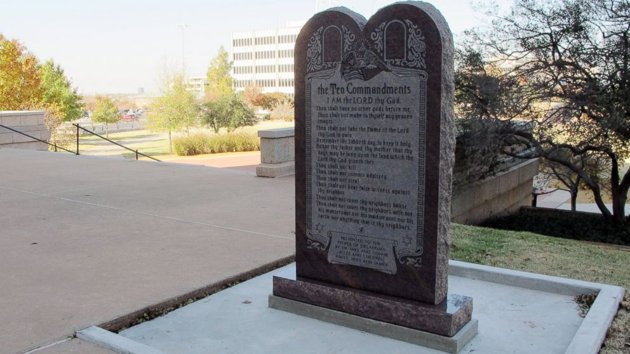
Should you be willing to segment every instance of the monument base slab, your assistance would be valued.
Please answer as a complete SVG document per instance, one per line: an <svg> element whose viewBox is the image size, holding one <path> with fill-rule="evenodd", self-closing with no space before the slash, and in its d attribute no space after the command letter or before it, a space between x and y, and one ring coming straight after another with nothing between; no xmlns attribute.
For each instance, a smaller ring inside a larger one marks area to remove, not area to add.
<svg viewBox="0 0 630 354"><path fill-rule="evenodd" d="M478 321L474 318L466 324L454 335L450 337L410 328L363 317L326 308L280 297L278 296L270 295L268 300L269 307L298 315L307 317L378 335L425 347L451 353L458 353L476 336L478 329Z"/></svg>
<svg viewBox="0 0 630 354"><path fill-rule="evenodd" d="M295 161L289 161L287 162L277 163L271 164L267 163L263 163L259 164L256 168L256 175L259 177L268 177L273 178L287 176L295 174Z"/></svg>
<svg viewBox="0 0 630 354"><path fill-rule="evenodd" d="M471 319L473 305L472 298L451 293L443 303L435 305L363 291L301 278L274 276L273 281L273 295L279 297L325 308L369 319L427 332L446 337L454 337Z"/></svg>

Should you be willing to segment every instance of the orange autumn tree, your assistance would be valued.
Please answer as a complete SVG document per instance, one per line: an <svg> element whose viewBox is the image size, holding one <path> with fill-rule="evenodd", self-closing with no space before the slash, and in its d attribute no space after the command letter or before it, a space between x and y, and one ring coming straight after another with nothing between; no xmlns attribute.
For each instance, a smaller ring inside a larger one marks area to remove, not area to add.
<svg viewBox="0 0 630 354"><path fill-rule="evenodd" d="M22 110L39 108L42 95L41 79L38 71L39 67L37 58L32 54L28 52L24 46L15 40L9 40L0 33L0 110Z"/></svg>

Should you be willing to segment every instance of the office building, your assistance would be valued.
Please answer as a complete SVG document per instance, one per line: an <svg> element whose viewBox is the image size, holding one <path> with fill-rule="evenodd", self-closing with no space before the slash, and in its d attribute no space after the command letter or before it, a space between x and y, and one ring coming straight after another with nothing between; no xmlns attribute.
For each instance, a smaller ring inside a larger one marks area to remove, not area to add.
<svg viewBox="0 0 630 354"><path fill-rule="evenodd" d="M294 48L296 40L303 23L288 23L286 27L275 29L234 33L232 37L232 52L234 87L235 91L244 91L247 86L258 86L263 93L279 92L291 95L294 93Z"/></svg>

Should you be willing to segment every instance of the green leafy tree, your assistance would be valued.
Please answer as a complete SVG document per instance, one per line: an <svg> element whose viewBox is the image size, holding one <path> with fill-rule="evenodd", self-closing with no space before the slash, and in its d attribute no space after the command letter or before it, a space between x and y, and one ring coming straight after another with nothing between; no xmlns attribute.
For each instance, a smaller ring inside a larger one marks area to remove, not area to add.
<svg viewBox="0 0 630 354"><path fill-rule="evenodd" d="M9 40L0 34L0 110L21 110L39 108L41 104L42 91L38 60L22 45L17 40Z"/></svg>
<svg viewBox="0 0 630 354"><path fill-rule="evenodd" d="M238 94L232 94L220 98L214 101L210 101L202 105L202 111L201 118L203 123L213 128L215 133L219 133L221 128L227 128L228 132L232 132L238 127L255 125L256 121L256 117L253 111Z"/></svg>
<svg viewBox="0 0 630 354"><path fill-rule="evenodd" d="M198 120L198 109L194 94L186 90L185 78L181 75L175 75L167 79L163 88L163 95L154 100L150 107L148 115L149 128L156 131L164 131L168 132L169 140L169 148L172 153L172 132L183 130L187 131L192 127L196 125Z"/></svg>
<svg viewBox="0 0 630 354"><path fill-rule="evenodd" d="M83 106L81 102L82 98L77 92L77 90L72 88L70 81L67 79L63 70L60 66L55 64L52 60L49 60L41 66L39 70L41 78L42 96L42 103L48 108L56 113L60 120L65 121L71 121L80 118L83 114Z"/></svg>
<svg viewBox="0 0 630 354"><path fill-rule="evenodd" d="M232 63L229 59L229 53L221 46L216 56L212 60L208 69L207 74L206 101L214 101L224 96L228 96L234 93L233 88L233 79L231 75Z"/></svg>
<svg viewBox="0 0 630 354"><path fill-rule="evenodd" d="M113 100L108 97L102 96L96 97L95 107L92 113L91 121L98 123L104 123L106 128L106 135L108 138L108 125L114 123L118 122L120 119L120 115L116 106Z"/></svg>
<svg viewBox="0 0 630 354"><path fill-rule="evenodd" d="M521 157L540 157L565 167L577 175L582 183L589 188L603 216L612 222L620 224L625 222L625 206L630 188L630 170L623 171L624 160L630 157L630 25L630 5L627 0L565 0L561 1L517 0L507 16L496 16L489 31L476 31L472 33L473 43L479 48L486 63L492 62L498 67L505 68L506 74L498 77L502 80L517 78L520 85L517 102L526 102L522 117L530 121L531 131L517 130L503 135L528 148ZM612 201L612 210L606 206L603 197L609 191ZM606 173L584 161L597 161L600 167L605 167ZM512 105L512 101L501 99L503 107Z"/></svg>
<svg viewBox="0 0 630 354"><path fill-rule="evenodd" d="M71 83L66 77L63 70L60 66L54 64L51 59L39 68L39 73L41 77L41 83L42 95L41 102L46 110L45 122L51 134L51 138L56 144L58 141L57 129L62 121L71 121L80 118L83 114L83 110L82 97L71 87Z"/></svg>

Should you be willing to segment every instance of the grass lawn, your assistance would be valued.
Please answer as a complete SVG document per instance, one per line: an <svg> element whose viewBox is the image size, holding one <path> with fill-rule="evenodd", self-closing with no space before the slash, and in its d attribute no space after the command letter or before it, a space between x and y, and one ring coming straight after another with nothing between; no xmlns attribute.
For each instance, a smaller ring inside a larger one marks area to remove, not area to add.
<svg viewBox="0 0 630 354"><path fill-rule="evenodd" d="M109 134L109 139L145 154L159 159L164 158L172 158L176 156L169 151L168 134L153 132L146 130L133 130L135 131L118 132ZM80 136L80 152L87 155L112 156L122 156L129 159L135 159L134 153L117 146L90 134ZM237 128L237 132L257 133L258 130L291 127L293 127L293 122L275 121L263 121L254 126ZM193 128L190 133L202 132L213 134L213 130L202 128ZM184 134L185 133L173 133L173 137ZM74 144L72 144L71 150L74 149ZM221 133L225 133L222 129Z"/></svg>
<svg viewBox="0 0 630 354"><path fill-rule="evenodd" d="M590 244L578 241L544 236L525 232L516 232L460 225L453 225L451 259L512 269L616 285L630 289L630 249L622 249L612 246ZM630 353L630 295L626 293L625 299L617 315L601 353Z"/></svg>

